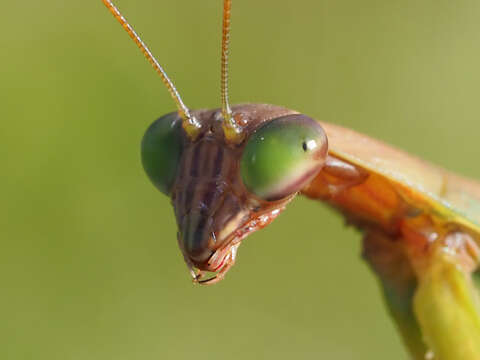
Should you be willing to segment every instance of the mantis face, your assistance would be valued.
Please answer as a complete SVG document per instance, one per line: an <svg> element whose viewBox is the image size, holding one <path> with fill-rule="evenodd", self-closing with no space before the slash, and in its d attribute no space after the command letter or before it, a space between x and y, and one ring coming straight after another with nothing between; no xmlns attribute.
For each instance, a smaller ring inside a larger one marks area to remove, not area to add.
<svg viewBox="0 0 480 360"><path fill-rule="evenodd" d="M230 107L228 99L228 61L231 0L224 0L222 36L221 85L221 109L192 111L185 105L173 83L149 49L110 0L101 0L134 41L159 75L177 106L178 112L168 114L155 121L146 132L142 142L142 162L148 176L156 187L171 198L174 207L178 230L178 243L195 282L212 283L221 279L235 261L236 250L244 237L270 223L291 199L317 175L326 160L328 149L327 138L321 126L313 119L282 107L250 104ZM210 277L206 276L205 271L215 273Z"/></svg>
<svg viewBox="0 0 480 360"><path fill-rule="evenodd" d="M292 198L316 176L324 164L328 152L327 138L321 126L311 118L280 107L268 105L243 105L232 108L235 118L242 119L244 135L242 142L234 143L226 137L222 127L222 114L220 110L195 111L194 115L202 126L194 139L190 138L181 125L182 120L177 113L168 114L155 121L146 132L142 144L142 161L148 176L156 187L171 198L174 207L178 229L178 242L195 282L212 283L220 280L234 263L236 251L242 239L251 233L269 224ZM206 272L215 273L208 278Z"/></svg>

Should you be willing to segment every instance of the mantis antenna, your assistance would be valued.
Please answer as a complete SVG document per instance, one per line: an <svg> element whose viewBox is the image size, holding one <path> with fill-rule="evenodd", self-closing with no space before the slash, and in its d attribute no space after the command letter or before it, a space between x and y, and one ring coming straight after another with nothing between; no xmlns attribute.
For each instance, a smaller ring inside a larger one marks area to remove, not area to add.
<svg viewBox="0 0 480 360"><path fill-rule="evenodd" d="M160 76L162 80L176 104L178 109L178 112L183 121L183 127L187 133L191 138L195 138L201 126L200 124L183 102L176 88L162 67L145 44L117 8L110 0L101 0L137 45L155 70Z"/></svg>
<svg viewBox="0 0 480 360"><path fill-rule="evenodd" d="M237 142L242 139L241 133L241 129L234 118L229 104L228 93L228 57L229 51L230 29L231 7L231 0L224 0L222 36L221 72L221 92L222 114L224 119L223 126L225 136L229 141Z"/></svg>

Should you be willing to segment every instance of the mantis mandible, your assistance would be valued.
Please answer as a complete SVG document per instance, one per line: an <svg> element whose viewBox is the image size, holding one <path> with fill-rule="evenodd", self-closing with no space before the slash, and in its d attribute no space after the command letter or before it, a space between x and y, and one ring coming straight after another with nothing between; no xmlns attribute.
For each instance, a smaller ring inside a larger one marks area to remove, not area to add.
<svg viewBox="0 0 480 360"><path fill-rule="evenodd" d="M362 254L379 278L387 306L408 349L414 359L461 360L480 360L480 276L478 271L480 258L480 184L453 174L376 140L342 127L318 121L285 107L262 104L245 104L230 107L228 95L228 61L231 0L224 0L221 67L221 109L191 111L184 103L172 82L148 48L110 0L101 0L135 42L160 76L177 106L177 111L160 117L146 130L141 148L143 166L150 179L159 190L171 198L178 226L178 244L195 283L210 284L220 281L235 262L237 250L243 238L271 223L297 194L325 202L337 209L364 234Z"/></svg>

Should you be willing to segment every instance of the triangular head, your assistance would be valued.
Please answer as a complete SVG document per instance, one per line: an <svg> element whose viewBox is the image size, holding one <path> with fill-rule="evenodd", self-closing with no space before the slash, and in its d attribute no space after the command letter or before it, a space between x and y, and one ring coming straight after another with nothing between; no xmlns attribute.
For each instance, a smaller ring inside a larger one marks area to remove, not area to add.
<svg viewBox="0 0 480 360"><path fill-rule="evenodd" d="M142 162L149 177L157 188L171 198L177 220L179 245L196 281L210 283L219 280L234 263L236 251L242 239L251 233L269 224L280 212L288 202L318 174L326 159L328 147L326 135L319 123L306 116L281 107L249 104L232 107L235 117L242 119L242 130L244 135L239 143L232 142L225 135L222 125L222 113L220 109L191 112L202 126L194 139L188 136L181 125L182 121L178 113L168 114L155 121L146 132L142 144ZM205 271L217 273L212 278L205 279Z"/></svg>

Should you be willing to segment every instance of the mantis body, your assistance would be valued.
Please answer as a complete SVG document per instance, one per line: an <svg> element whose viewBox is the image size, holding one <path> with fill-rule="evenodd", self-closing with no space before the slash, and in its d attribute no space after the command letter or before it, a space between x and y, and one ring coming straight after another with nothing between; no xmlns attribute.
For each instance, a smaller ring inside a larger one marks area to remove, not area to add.
<svg viewBox="0 0 480 360"><path fill-rule="evenodd" d="M172 199L178 226L178 243L195 283L210 284L221 280L234 263L237 250L242 240L251 233L268 225L298 193L326 202L338 210L364 233L363 255L379 278L388 308L397 325L405 344L415 359L432 358L442 360L480 360L480 282L478 272L480 253L480 184L460 177L366 136L335 125L316 121L309 117L284 107L262 104L247 104L230 107L228 99L227 74L231 0L224 0L221 85L222 107L218 109L192 111L185 106L173 84L152 54L110 0L102 0L140 48L162 79L177 105L178 111L161 117L149 127L142 142L142 161L147 174L157 188Z"/></svg>

